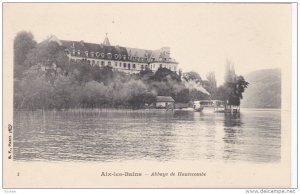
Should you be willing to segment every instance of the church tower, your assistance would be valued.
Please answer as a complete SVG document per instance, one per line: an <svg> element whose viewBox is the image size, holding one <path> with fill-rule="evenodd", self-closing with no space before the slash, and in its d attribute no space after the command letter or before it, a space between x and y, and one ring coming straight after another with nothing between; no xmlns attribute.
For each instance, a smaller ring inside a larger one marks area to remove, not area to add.
<svg viewBox="0 0 300 194"><path fill-rule="evenodd" d="M109 39L108 38L107 34L106 32L106 36L103 42L103 45L107 46L111 46L110 43Z"/></svg>

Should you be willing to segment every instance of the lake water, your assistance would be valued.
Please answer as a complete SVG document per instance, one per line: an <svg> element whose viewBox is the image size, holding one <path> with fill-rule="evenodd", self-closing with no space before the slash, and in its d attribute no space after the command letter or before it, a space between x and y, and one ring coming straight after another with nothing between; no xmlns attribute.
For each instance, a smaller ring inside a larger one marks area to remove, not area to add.
<svg viewBox="0 0 300 194"><path fill-rule="evenodd" d="M39 161L98 161L107 162L112 161L143 160L166 161L185 160L242 161L258 163L279 162L281 157L281 121L280 110L260 110L242 109L240 115L232 116L205 110L201 113L189 111L140 110L79 110L57 111L15 111L14 115L13 152L14 160Z"/></svg>

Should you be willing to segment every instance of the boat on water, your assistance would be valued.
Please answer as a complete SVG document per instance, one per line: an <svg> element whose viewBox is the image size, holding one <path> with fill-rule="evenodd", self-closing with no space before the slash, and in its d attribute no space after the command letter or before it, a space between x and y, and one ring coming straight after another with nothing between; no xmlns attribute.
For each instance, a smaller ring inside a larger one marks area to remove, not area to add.
<svg viewBox="0 0 300 194"><path fill-rule="evenodd" d="M203 106L202 108L200 101L193 101L193 107L194 111L198 112L202 112L204 108Z"/></svg>
<svg viewBox="0 0 300 194"><path fill-rule="evenodd" d="M194 111L201 112L204 110L206 111L218 113L224 113L225 111L225 106L223 101L219 100L200 100L198 101L193 101L193 105Z"/></svg>
<svg viewBox="0 0 300 194"><path fill-rule="evenodd" d="M203 110L203 108L201 107L193 110L196 112L202 112Z"/></svg>

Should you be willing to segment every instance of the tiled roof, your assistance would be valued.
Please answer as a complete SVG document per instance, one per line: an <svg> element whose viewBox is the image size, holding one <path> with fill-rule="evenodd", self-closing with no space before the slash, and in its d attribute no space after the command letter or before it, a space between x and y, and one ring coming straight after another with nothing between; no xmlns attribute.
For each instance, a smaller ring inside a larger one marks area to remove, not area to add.
<svg viewBox="0 0 300 194"><path fill-rule="evenodd" d="M123 59L123 56L129 56L125 47L109 46L101 44L88 43L81 41L80 42L76 41L69 41L61 40L62 46L63 46L70 51L71 55L74 49L76 53L75 56L85 57L94 58L101 58L115 60L119 60ZM78 56L78 51L80 51L80 53ZM92 54L91 52L93 52L93 56Z"/></svg>
<svg viewBox="0 0 300 194"><path fill-rule="evenodd" d="M160 49L154 50L150 50L134 48L118 46L113 46L109 45L108 38L106 37L107 41L103 44L88 43L83 41L76 41L60 40L53 36L47 40L50 41L56 41L62 46L70 52L70 54L75 56L102 59L115 60L135 61L138 62L169 62L176 63L176 61L167 55L165 50ZM167 61L163 61L161 60L167 58ZM73 53L75 50L75 55Z"/></svg>

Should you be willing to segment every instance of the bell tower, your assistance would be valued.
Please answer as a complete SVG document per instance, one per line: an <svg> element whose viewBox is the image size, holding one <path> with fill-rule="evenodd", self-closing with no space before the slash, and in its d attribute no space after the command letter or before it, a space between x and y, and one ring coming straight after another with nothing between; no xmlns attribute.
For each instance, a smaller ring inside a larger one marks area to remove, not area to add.
<svg viewBox="0 0 300 194"><path fill-rule="evenodd" d="M103 42L103 45L107 46L111 46L110 42L107 35L109 33L106 33L106 36Z"/></svg>

